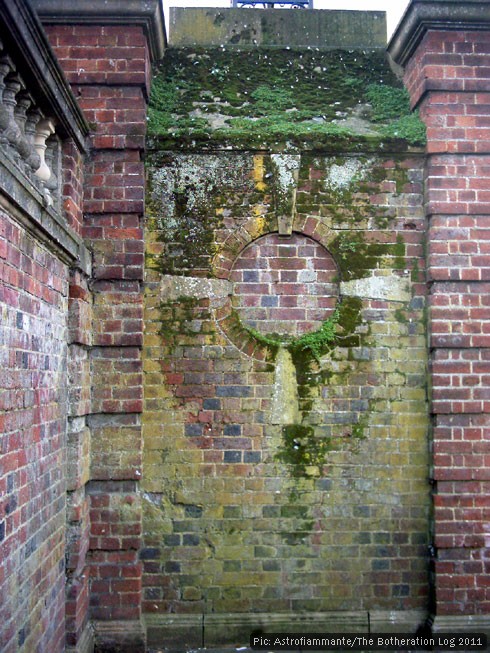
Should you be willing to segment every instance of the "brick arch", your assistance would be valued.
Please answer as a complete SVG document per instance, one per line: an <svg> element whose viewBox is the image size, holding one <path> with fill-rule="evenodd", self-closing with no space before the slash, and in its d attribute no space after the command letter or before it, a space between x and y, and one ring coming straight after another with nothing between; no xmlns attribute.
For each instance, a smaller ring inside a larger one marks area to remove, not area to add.
<svg viewBox="0 0 490 653"><path fill-rule="evenodd" d="M255 240L268 234L273 234L278 232L277 220L268 220L261 216L249 218L247 222L228 236L218 247L211 266L212 271L217 278L228 279L235 260L246 247ZM296 215L293 224L293 233L298 233L311 238L327 249L330 244L337 234L328 227L319 219L313 216L306 217Z"/></svg>
<svg viewBox="0 0 490 653"><path fill-rule="evenodd" d="M318 329L324 320L331 315L337 304L339 296L337 265L327 246L337 235L315 218L296 219L291 238L279 236L277 229L269 229L271 225L254 218L227 239L215 258L215 275L233 282L233 290L226 302L214 312L215 319L222 332L237 348L248 356L261 361L271 358L271 350L251 334L247 326L264 335L275 333L286 336L296 337ZM310 258L310 264L292 265L285 259L274 265L274 261L266 261L268 250L272 259L281 259L280 252L283 248L287 256ZM258 274L252 282L253 275L246 275L247 270L272 273L269 280ZM284 286L289 276L281 277L283 273L289 275L293 288L288 288ZM257 260L261 267L256 269ZM261 288L262 283L270 285ZM293 279L296 270L297 277Z"/></svg>

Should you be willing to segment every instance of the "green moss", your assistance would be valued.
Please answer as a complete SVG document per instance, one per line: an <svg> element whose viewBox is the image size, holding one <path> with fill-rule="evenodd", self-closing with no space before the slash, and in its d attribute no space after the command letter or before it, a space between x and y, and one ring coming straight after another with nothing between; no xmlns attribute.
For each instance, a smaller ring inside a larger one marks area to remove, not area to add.
<svg viewBox="0 0 490 653"><path fill-rule="evenodd" d="M376 243L366 242L362 232L354 231L346 231L335 238L329 245L329 249L334 256L339 267L342 280L349 280L367 277L373 269L380 267L381 260L385 257L394 258L393 267L401 270L405 265L405 245L401 236L397 235L396 243Z"/></svg>
<svg viewBox="0 0 490 653"><path fill-rule="evenodd" d="M235 312L236 319L239 324L239 329L247 334L251 340L269 350L269 351L274 359L280 347L284 344L283 340L279 335L273 334L263 334L248 325L242 325L237 313Z"/></svg>
<svg viewBox="0 0 490 653"><path fill-rule="evenodd" d="M276 460L292 466L292 476L303 476L307 475L307 467L321 466L325 461L325 455L332 447L331 441L324 439L320 439L316 437L313 427L295 424L282 426L282 444L280 449L276 455Z"/></svg>
<svg viewBox="0 0 490 653"><path fill-rule="evenodd" d="M406 96L389 67L384 53L375 51L331 51L271 48L260 48L239 52L222 48L168 48L162 65L155 73L150 104L148 133L155 146L209 146L229 143L234 147L282 147L291 139L287 147L302 146L335 148L335 141L341 141L343 149L355 149L357 141L362 141L364 150L373 137L377 146L385 134L365 136L362 131L353 138L354 133L342 125L342 120L356 112L361 104L371 101L375 104L373 111L374 126L406 114ZM383 101L388 103L383 112Z"/></svg>
<svg viewBox="0 0 490 653"><path fill-rule="evenodd" d="M314 359L318 361L327 348L331 346L337 339L337 326L339 322L340 314L340 310L336 309L332 315L328 319L324 321L319 329L313 332L304 334L291 342L288 348L293 354L300 352L302 353L309 352Z"/></svg>
<svg viewBox="0 0 490 653"><path fill-rule="evenodd" d="M404 311L405 310L401 308L397 308L394 313L395 318L399 323L403 324L407 324L409 321Z"/></svg>
<svg viewBox="0 0 490 653"><path fill-rule="evenodd" d="M397 233L396 243L393 247L394 265L394 269L402 270L406 267L405 258L405 244L402 235Z"/></svg>
<svg viewBox="0 0 490 653"><path fill-rule="evenodd" d="M403 140L413 145L426 145L426 129L425 125L420 119L418 113L414 113L407 116L403 116L383 127L380 133L389 138Z"/></svg>
<svg viewBox="0 0 490 653"><path fill-rule="evenodd" d="M211 320L211 314L208 308L201 305L202 301L193 297L181 296L175 299L165 302L161 302L159 306L160 316L160 328L158 332L163 339L165 344L171 349L178 345L189 344L196 338L196 331L192 326L194 320L207 321ZM200 330L201 335L204 331Z"/></svg>
<svg viewBox="0 0 490 653"><path fill-rule="evenodd" d="M401 116L410 114L410 98L408 93L405 88L401 88L380 84L369 84L366 90L366 99L371 104L373 111L372 116L372 120L376 122L384 122L388 120L399 118Z"/></svg>
<svg viewBox="0 0 490 653"><path fill-rule="evenodd" d="M419 267L418 259L414 259L412 265L410 276L411 276L411 281L415 283L416 283L421 280L424 280L420 277L422 277Z"/></svg>
<svg viewBox="0 0 490 653"><path fill-rule="evenodd" d="M295 361L306 358L311 358L319 362L321 357L333 346L338 343L339 337L343 337L346 331L355 326L352 322L351 317L347 321L347 316L352 309L352 303L349 298L334 311L330 317L321 324L320 328L313 332L307 333L297 337L275 334L262 334L255 329L246 325L242 325L235 311L236 319L242 329L257 343L269 349L274 357L280 347L286 347L291 353Z"/></svg>
<svg viewBox="0 0 490 653"><path fill-rule="evenodd" d="M381 128L381 134L389 138L404 140L413 145L424 145L426 141L426 129L424 123L420 120L418 112L411 112L409 95L406 89L377 84L367 86L366 97L373 108L372 120L376 122L389 122Z"/></svg>

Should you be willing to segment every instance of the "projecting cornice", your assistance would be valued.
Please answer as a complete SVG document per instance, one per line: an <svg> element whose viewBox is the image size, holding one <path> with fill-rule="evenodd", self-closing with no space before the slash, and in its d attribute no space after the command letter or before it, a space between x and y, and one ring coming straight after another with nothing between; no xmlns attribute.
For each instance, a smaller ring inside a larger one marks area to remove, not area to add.
<svg viewBox="0 0 490 653"><path fill-rule="evenodd" d="M166 45L166 37L163 12L161 0L86 0L82 2L73 2L73 0L31 0L41 20L45 24L115 25L119 26L136 25L142 27L146 35L151 59L154 61L162 58Z"/></svg>
<svg viewBox="0 0 490 653"><path fill-rule="evenodd" d="M423 36L430 30L490 30L490 2L486 0L411 0L409 5L388 45L388 52L395 63L404 67L414 53Z"/></svg>

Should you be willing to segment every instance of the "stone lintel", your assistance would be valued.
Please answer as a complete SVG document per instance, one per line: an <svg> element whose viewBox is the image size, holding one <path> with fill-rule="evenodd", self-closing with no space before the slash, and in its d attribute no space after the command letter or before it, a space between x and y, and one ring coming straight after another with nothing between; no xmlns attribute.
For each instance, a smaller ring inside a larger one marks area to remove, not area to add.
<svg viewBox="0 0 490 653"><path fill-rule="evenodd" d="M423 37L430 30L444 31L451 30L490 30L490 3L486 0L425 0L412 0L388 44L388 52L394 62L403 67L410 60Z"/></svg>
<svg viewBox="0 0 490 653"><path fill-rule="evenodd" d="M0 14L1 38L18 71L37 104L47 116L56 119L57 132L63 137L71 137L80 151L86 151L85 142L89 132L89 127L53 52L40 22L30 3L23 0L10 0L0 3Z"/></svg>
<svg viewBox="0 0 490 653"><path fill-rule="evenodd" d="M73 0L31 0L43 24L76 24L95 25L138 26L142 27L147 38L151 60L154 61L162 58L167 43L162 5L160 0L85 0L81 2L73 2Z"/></svg>
<svg viewBox="0 0 490 653"><path fill-rule="evenodd" d="M381 11L372 11L280 9L206 8L184 7L170 7L170 23L171 27L170 44L175 47L197 46L212 47L223 46L240 49L263 47L299 48L312 47L323 49L386 49L386 13Z"/></svg>

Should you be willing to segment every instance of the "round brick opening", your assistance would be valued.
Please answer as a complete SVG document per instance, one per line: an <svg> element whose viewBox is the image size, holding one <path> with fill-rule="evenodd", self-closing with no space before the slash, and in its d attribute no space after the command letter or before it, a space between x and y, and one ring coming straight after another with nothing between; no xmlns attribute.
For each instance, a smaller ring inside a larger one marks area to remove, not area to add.
<svg viewBox="0 0 490 653"><path fill-rule="evenodd" d="M321 244L306 236L296 233L287 239L274 233L261 237L247 246L235 261L229 278L233 283L233 305L243 323L265 335L273 333L295 337L318 329L334 310L338 300L337 268L333 257Z"/></svg>

